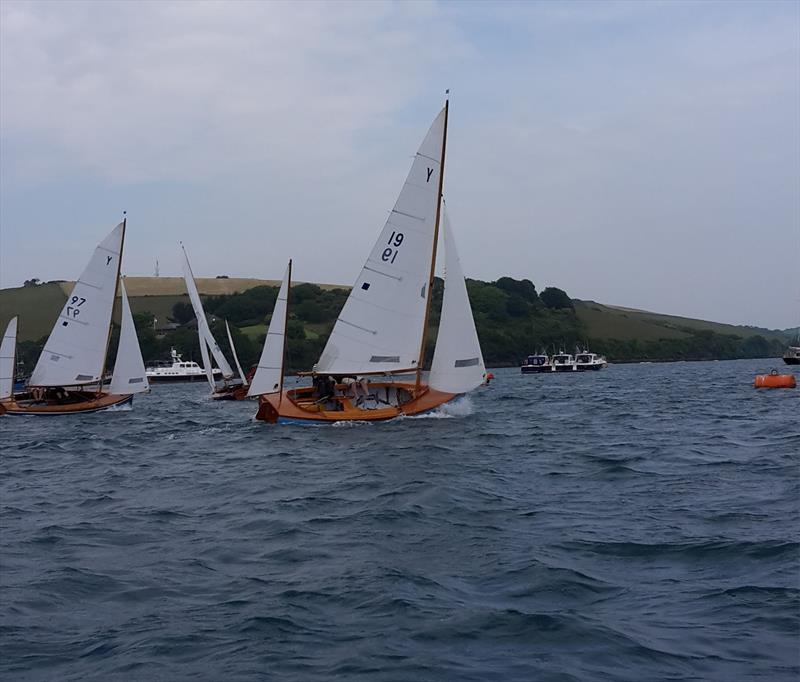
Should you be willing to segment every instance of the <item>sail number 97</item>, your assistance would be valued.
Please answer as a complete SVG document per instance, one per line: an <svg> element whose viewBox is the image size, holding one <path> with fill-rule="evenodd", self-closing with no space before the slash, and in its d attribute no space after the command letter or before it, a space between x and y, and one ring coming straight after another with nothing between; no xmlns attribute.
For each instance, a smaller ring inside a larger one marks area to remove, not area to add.
<svg viewBox="0 0 800 682"><path fill-rule="evenodd" d="M403 241L404 235L400 232L393 232L387 243L389 246L384 249L381 257L384 262L394 263L400 247Z"/></svg>
<svg viewBox="0 0 800 682"><path fill-rule="evenodd" d="M66 309L66 315L75 318L80 314L79 308L86 302L85 298L76 296L72 296L70 300L69 304Z"/></svg>

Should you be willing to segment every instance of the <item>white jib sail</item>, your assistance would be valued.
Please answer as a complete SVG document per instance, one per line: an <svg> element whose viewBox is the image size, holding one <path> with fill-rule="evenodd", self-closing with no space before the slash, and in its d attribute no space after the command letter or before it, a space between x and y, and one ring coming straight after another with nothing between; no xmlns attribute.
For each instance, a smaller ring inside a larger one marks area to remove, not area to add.
<svg viewBox="0 0 800 682"><path fill-rule="evenodd" d="M248 386L248 382L242 370L235 347L233 341L228 322L229 321L225 320L226 331L232 353L239 375L244 386Z"/></svg>
<svg viewBox="0 0 800 682"><path fill-rule="evenodd" d="M29 382L30 386L62 386L99 383L104 364L118 275L124 226L121 222L96 248L88 264L72 289L40 356Z"/></svg>
<svg viewBox="0 0 800 682"><path fill-rule="evenodd" d="M17 333L18 319L15 315L9 322L5 331L0 347L0 400L11 397L13 393L13 387L15 376L16 341Z"/></svg>
<svg viewBox="0 0 800 682"><path fill-rule="evenodd" d="M472 390L484 382L486 372L472 313L467 290L454 239L446 214L443 209L445 260L445 277L441 317L431 370L428 383L433 389L449 393L461 394Z"/></svg>
<svg viewBox="0 0 800 682"><path fill-rule="evenodd" d="M143 359L124 284L124 280L120 278L121 324L119 343L109 393L117 395L127 395L147 391L149 386L146 376Z"/></svg>
<svg viewBox="0 0 800 682"><path fill-rule="evenodd" d="M279 392L282 386L283 366L287 317L287 306L291 272L291 260L284 276L273 311L258 366L247 393L249 397Z"/></svg>
<svg viewBox="0 0 800 682"><path fill-rule="evenodd" d="M339 316L316 367L317 372L354 375L416 369L420 350L427 300L427 284L430 273L434 228L438 198L445 115L444 108L434 121L417 153L396 203Z"/></svg>
<svg viewBox="0 0 800 682"><path fill-rule="evenodd" d="M216 387L214 379L212 361L209 355L207 341L201 334L199 337L199 341L202 361L204 370L213 393L216 390Z"/></svg>
<svg viewBox="0 0 800 682"><path fill-rule="evenodd" d="M184 264L183 268L186 287L196 316L201 345L204 338L225 379L230 379L233 375L233 371L223 354L219 346L211 333L202 305L185 248L181 245L184 257Z"/></svg>

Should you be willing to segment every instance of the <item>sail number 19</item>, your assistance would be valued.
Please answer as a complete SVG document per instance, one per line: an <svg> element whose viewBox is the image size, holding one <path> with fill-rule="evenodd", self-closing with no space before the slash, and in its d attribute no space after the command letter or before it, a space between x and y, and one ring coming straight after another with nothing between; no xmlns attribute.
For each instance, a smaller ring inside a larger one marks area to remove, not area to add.
<svg viewBox="0 0 800 682"><path fill-rule="evenodd" d="M394 263L399 250L400 245L402 244L404 235L400 232L392 232L392 234L387 242L389 246L384 249L381 257L384 262Z"/></svg>

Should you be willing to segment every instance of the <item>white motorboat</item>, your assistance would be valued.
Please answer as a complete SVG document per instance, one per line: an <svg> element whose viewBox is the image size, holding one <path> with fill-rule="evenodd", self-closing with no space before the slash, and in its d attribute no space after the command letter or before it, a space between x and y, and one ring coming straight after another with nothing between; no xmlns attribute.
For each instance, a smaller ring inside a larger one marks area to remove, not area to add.
<svg viewBox="0 0 800 682"><path fill-rule="evenodd" d="M578 371L599 370L605 368L608 364L605 357L591 352L579 352L575 358L575 369Z"/></svg>
<svg viewBox="0 0 800 682"><path fill-rule="evenodd" d="M562 351L551 358L554 371L559 372L563 372L576 371L576 363L573 355Z"/></svg>
<svg viewBox="0 0 800 682"><path fill-rule="evenodd" d="M554 367L549 357L545 354L537 354L533 355L529 355L521 367L521 373L542 373L555 371Z"/></svg>
<svg viewBox="0 0 800 682"><path fill-rule="evenodd" d="M193 361L184 361L174 348L171 348L171 361L167 362L165 361L157 362L145 368L147 379L151 382L206 381L207 377L205 369L197 363ZM221 375L221 370L214 368L212 373Z"/></svg>

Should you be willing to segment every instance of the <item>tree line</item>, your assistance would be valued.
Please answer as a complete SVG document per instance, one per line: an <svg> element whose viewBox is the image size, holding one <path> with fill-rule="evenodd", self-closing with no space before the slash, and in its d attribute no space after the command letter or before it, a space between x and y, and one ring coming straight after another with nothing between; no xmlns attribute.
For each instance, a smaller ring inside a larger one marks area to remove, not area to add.
<svg viewBox="0 0 800 682"><path fill-rule="evenodd" d="M544 350L551 353L561 349L571 352L577 345L589 345L592 351L605 354L610 361L726 359L779 356L783 350L781 342L757 335L744 337L688 328L683 329L689 336L679 339L638 340L592 339L565 290L550 286L538 292L531 280L502 277L492 282L468 279L467 286L477 330L487 366L516 366L529 354ZM202 297L214 336L230 359L224 323L228 321L240 361L245 370L257 362L264 340L268 324L277 298L278 287L258 286L237 294ZM287 363L289 371L309 370L318 359L349 292L343 288L324 289L314 284L304 283L292 287L287 337ZM173 330L158 332L154 329L154 316L147 312L133 314L143 356L146 362L169 358L169 350L174 347L184 358L199 361L201 356L193 309L187 301L173 305L171 320L181 326ZM437 277L434 284L426 362L432 358L441 309L443 282ZM47 337L34 342L20 342L18 356L26 371L30 372ZM114 358L119 329L114 328L109 356ZM261 330L253 335L253 326Z"/></svg>

